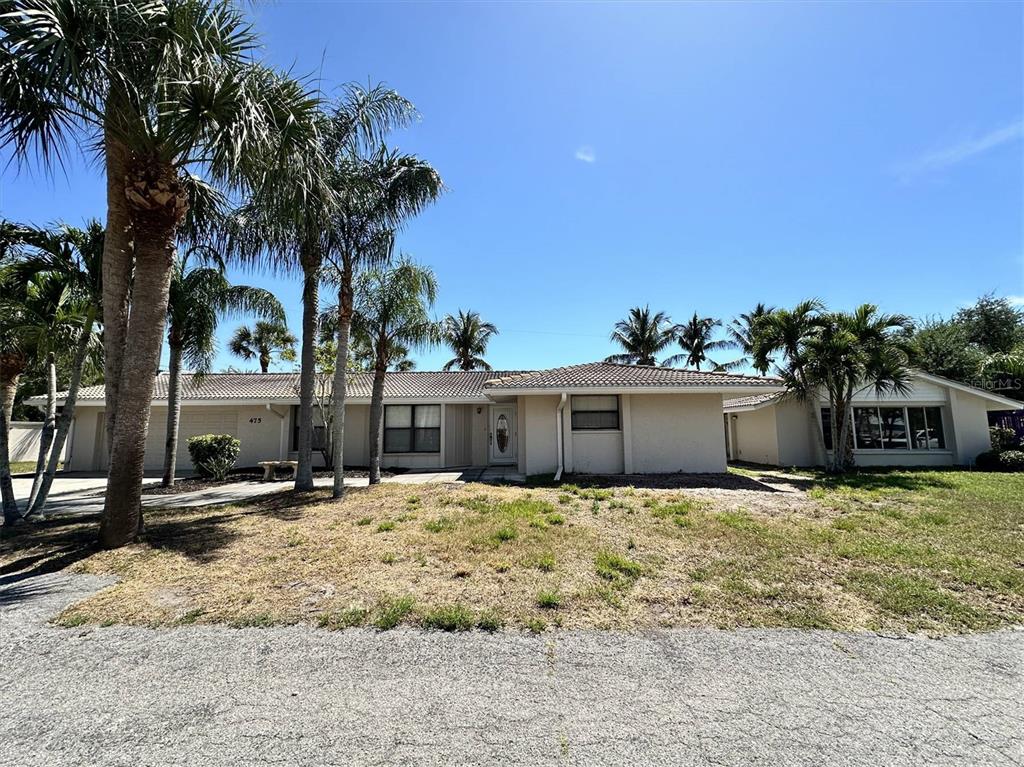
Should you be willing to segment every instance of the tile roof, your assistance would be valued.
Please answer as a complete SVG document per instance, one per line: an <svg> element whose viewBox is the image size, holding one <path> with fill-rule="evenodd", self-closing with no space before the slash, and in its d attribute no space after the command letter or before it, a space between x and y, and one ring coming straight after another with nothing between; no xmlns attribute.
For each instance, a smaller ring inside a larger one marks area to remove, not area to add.
<svg viewBox="0 0 1024 767"><path fill-rule="evenodd" d="M545 370L503 375L497 374L483 386L487 391L574 388L609 388L750 387L777 387L781 385L778 379L743 375L725 372L701 371L653 366L629 365L606 362L594 362Z"/></svg>
<svg viewBox="0 0 1024 767"><path fill-rule="evenodd" d="M201 383L195 383L192 373L183 373L181 384L183 401L219 399L246 400L298 400L299 373L212 373L205 376ZM408 372L389 372L385 379L385 396L391 398L431 398L454 399L477 398L484 400L483 384L489 377L517 375L521 371L412 371ZM354 398L370 398L373 374L355 373L348 376L348 395ZM79 393L79 402L102 401L104 397L104 385L82 387ZM161 372L155 377L154 400L166 400L169 377L167 373ZM58 396L62 399L66 394L62 392Z"/></svg>
<svg viewBox="0 0 1024 767"><path fill-rule="evenodd" d="M773 392L743 397L724 400L723 407L725 410L734 409L751 409L768 404L778 399L782 396L782 392Z"/></svg>

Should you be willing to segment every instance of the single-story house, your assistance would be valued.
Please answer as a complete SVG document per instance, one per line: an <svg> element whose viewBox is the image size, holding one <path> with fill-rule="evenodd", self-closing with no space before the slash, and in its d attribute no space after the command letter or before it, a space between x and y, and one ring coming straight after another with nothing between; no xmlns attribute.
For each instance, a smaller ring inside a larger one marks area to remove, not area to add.
<svg viewBox="0 0 1024 767"><path fill-rule="evenodd" d="M936 466L971 465L979 453L989 449L988 411L1020 410L1024 404L991 392L927 373L915 372L908 392L877 395L871 387L860 390L854 396L851 416L855 460L858 466ZM762 392L757 394L727 399L723 405L729 460L783 466L823 466L825 458L807 405L777 392ZM831 415L827 399L822 399L814 408L815 416L822 422L826 451L831 451Z"/></svg>
<svg viewBox="0 0 1024 767"><path fill-rule="evenodd" d="M421 469L497 465L513 466L526 475L563 472L622 473L716 472L726 470L726 444L721 422L724 399L783 391L777 380L735 374L597 362L538 371L388 372L385 385L383 431L383 466ZM183 374L178 463L183 470L189 469L188 437L208 433L230 433L242 442L238 466L255 465L258 461L295 458L297 444L298 374L212 373L198 381L189 374ZM77 403L66 466L69 470L102 471L107 467L104 421L104 386L83 387ZM372 376L360 373L349 376L344 459L347 466L367 465L369 458L369 405ZM163 461L168 375L157 374L146 449L146 470L160 470Z"/></svg>

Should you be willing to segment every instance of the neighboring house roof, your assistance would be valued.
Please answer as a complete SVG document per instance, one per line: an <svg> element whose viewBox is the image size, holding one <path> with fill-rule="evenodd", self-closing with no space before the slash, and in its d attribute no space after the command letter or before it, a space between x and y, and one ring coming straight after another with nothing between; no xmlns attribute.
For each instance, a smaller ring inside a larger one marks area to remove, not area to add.
<svg viewBox="0 0 1024 767"><path fill-rule="evenodd" d="M780 399L784 394L780 392L772 392L737 398L727 399L723 401L723 410L726 412L749 411L755 410L772 405Z"/></svg>
<svg viewBox="0 0 1024 767"><path fill-rule="evenodd" d="M495 376L484 384L485 391L518 392L548 390L600 389L707 390L758 388L781 390L781 381L771 378L750 376L725 372L704 371L652 366L620 364L607 362L594 362L545 370Z"/></svg>
<svg viewBox="0 0 1024 767"><path fill-rule="evenodd" d="M1024 409L1024 402L1013 400L986 390L943 377L919 371L914 371L913 376L919 379L960 391L985 399L987 403L998 407L988 407L989 410L1002 409ZM751 411L776 404L781 397L782 393L771 393L723 400L723 412L732 412Z"/></svg>
<svg viewBox="0 0 1024 767"><path fill-rule="evenodd" d="M277 401L298 401L299 373L212 373L205 375L199 384L192 373L183 373L181 377L182 401L236 400ZM408 372L389 372L385 378L384 394L386 398L402 399L487 400L482 388L485 381L495 376L517 375L519 371L412 371ZM372 373L351 373L347 380L347 395L354 399L370 399L372 384ZM105 387L103 384L81 388L77 401L84 403L104 402ZM156 375L153 401L166 400L170 374L162 372ZM34 397L27 400L30 404L42 403L46 398ZM60 392L58 399L63 401L67 392Z"/></svg>

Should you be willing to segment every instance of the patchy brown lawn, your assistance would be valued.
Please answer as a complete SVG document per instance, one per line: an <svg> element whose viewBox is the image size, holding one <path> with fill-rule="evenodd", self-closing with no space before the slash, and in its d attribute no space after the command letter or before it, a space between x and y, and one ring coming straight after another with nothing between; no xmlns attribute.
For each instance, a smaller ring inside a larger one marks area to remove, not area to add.
<svg viewBox="0 0 1024 767"><path fill-rule="evenodd" d="M625 629L679 626L787 626L947 633L991 628L1024 621L1024 477L955 472L864 473L837 482L817 475L739 472L726 477L674 478L668 484L646 480L647 487L587 485L524 488L480 485L386 485L352 491L338 503L321 494L276 496L228 507L148 512L146 541L111 553L92 550L96 522L52 522L21 528L0 544L0 572L70 566L77 571L118 574L122 582L72 607L60 617L63 623L124 623L159 626L214 622L240 626L306 622L334 628L366 624L384 629L406 622L448 630L507 627L541 630L548 626Z"/></svg>

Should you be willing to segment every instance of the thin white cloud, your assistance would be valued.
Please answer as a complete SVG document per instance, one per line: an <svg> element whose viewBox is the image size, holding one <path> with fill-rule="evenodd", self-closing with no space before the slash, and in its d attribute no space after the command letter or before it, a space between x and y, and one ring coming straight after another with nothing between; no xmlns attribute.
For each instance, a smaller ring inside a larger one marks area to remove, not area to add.
<svg viewBox="0 0 1024 767"><path fill-rule="evenodd" d="M575 158L580 161L590 164L594 163L596 160L596 154L593 147L585 145L578 148L575 152Z"/></svg>
<svg viewBox="0 0 1024 767"><path fill-rule="evenodd" d="M1018 306L1024 306L1024 295L1011 295L1007 296L1007 300L1012 304Z"/></svg>
<svg viewBox="0 0 1024 767"><path fill-rule="evenodd" d="M917 176L944 170L1010 142L1020 139L1024 134L1024 120L1020 119L1012 123L995 129L983 135L966 139L958 143L927 152L914 160L897 166L894 172L904 181L908 181Z"/></svg>

